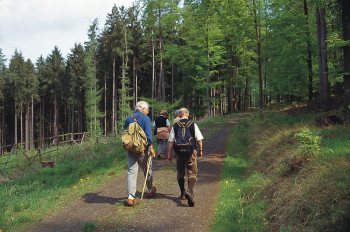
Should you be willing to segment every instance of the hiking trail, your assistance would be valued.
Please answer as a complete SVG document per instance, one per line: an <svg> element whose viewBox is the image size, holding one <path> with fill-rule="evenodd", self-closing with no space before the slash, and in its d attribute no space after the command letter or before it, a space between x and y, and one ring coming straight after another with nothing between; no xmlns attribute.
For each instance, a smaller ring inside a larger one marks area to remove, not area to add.
<svg viewBox="0 0 350 232"><path fill-rule="evenodd" d="M127 207L125 204L127 198L126 193L126 171L97 190L87 193L78 200L71 204L66 205L57 213L44 219L28 231L35 232L43 231L48 232L67 232L80 231L85 222L98 223L98 231L185 231L209 231L211 219L214 217L217 197L219 193L219 187L220 174L226 154L226 147L228 135L233 127L238 124L240 119L251 113L247 112L233 115L215 124L201 130L204 136L203 145L203 157L198 159L198 181L194 187L195 207L188 207L187 200L179 200L180 191L177 183L175 161L170 165L167 160L153 158L153 165L154 185L157 189L157 193L154 198L140 200L144 178L140 168L138 174L136 199L138 203L133 207ZM187 188L187 182L184 187Z"/></svg>

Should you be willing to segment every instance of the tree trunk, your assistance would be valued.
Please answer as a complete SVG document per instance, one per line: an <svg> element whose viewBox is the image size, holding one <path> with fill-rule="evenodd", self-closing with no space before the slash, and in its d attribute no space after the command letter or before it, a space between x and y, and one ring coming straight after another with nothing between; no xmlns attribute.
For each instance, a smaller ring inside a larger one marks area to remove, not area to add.
<svg viewBox="0 0 350 232"><path fill-rule="evenodd" d="M137 105L136 104L136 61L135 50L133 53L133 106Z"/></svg>
<svg viewBox="0 0 350 232"><path fill-rule="evenodd" d="M255 16L254 20L256 33L257 47L258 64L258 68L259 92L259 108L262 109L263 107L263 86L262 69L261 50L260 28L259 23L260 25L260 16L258 21L256 3L255 5L255 0L253 0L254 10L254 14Z"/></svg>
<svg viewBox="0 0 350 232"><path fill-rule="evenodd" d="M344 50L344 98L345 124L349 124L350 122L350 45L348 44L343 48ZM343 29L344 41L350 42L350 1L348 0L340 0L342 4L341 10L342 8L342 15Z"/></svg>
<svg viewBox="0 0 350 232"><path fill-rule="evenodd" d="M318 8L317 6L316 11L316 18L317 34L318 44L319 66L320 84L319 89L320 93L320 109L323 110L327 110L329 107L329 99L330 95L329 91L328 74L327 55L326 48L326 30L325 13L325 9L323 8Z"/></svg>
<svg viewBox="0 0 350 232"><path fill-rule="evenodd" d="M112 86L113 84L113 88L112 92L113 90L112 105L112 133L114 134L117 132L115 131L116 125L116 91L115 74L115 57L113 60L113 82Z"/></svg>
<svg viewBox="0 0 350 232"><path fill-rule="evenodd" d="M244 99L244 110L247 110L249 106L249 80L247 77L245 83Z"/></svg>
<svg viewBox="0 0 350 232"><path fill-rule="evenodd" d="M210 95L210 62L209 45L209 28L210 24L208 20L207 25L207 69L206 86L207 90L206 88L207 111L208 117L211 117L211 113L210 98L209 93Z"/></svg>
<svg viewBox="0 0 350 232"><path fill-rule="evenodd" d="M23 103L21 100L20 105L20 136L21 140L20 141L21 145L23 145L24 138L23 125Z"/></svg>
<svg viewBox="0 0 350 232"><path fill-rule="evenodd" d="M307 56L308 75L308 96L309 100L312 100L313 98L313 83L312 62L312 54L310 37L310 33L308 25L309 25L309 16L308 9L307 0L304 0L304 10L306 25L306 30Z"/></svg>
<svg viewBox="0 0 350 232"><path fill-rule="evenodd" d="M14 122L15 120L14 124L15 122L14 135L14 144L18 145L17 144L17 135L18 137L17 132L18 123L17 120L17 113L16 104L16 100L14 102L14 112L15 110L14 115ZM16 94L15 93L15 97L16 99Z"/></svg>
<svg viewBox="0 0 350 232"><path fill-rule="evenodd" d="M155 48L153 34L153 29L152 32L152 95L151 93L152 100L155 99L155 81L156 83L155 78ZM154 115L153 106L152 108L151 118L153 121Z"/></svg>
<svg viewBox="0 0 350 232"><path fill-rule="evenodd" d="M171 67L172 65L171 74L171 103L174 104L174 64L172 61Z"/></svg>
<svg viewBox="0 0 350 232"><path fill-rule="evenodd" d="M104 75L104 135L106 138L107 134L107 90L106 75Z"/></svg>
<svg viewBox="0 0 350 232"><path fill-rule="evenodd" d="M231 115L233 112L234 107L233 98L233 82L232 78L233 78L232 62L232 52L230 48L230 57L228 71L228 111Z"/></svg>
<svg viewBox="0 0 350 232"><path fill-rule="evenodd" d="M164 76L164 66L163 61L164 53L163 42L162 25L161 27L162 13L161 6L159 6L159 28L158 26L159 32L159 36L160 54L160 67L159 74L160 72L158 91L158 99L161 100L161 98L164 104L165 102L165 86L164 81L165 83ZM161 0L158 1L161 2Z"/></svg>
<svg viewBox="0 0 350 232"><path fill-rule="evenodd" d="M57 97L55 92L54 101L54 135L55 143L56 145L58 141L57 140Z"/></svg>
<svg viewBox="0 0 350 232"><path fill-rule="evenodd" d="M25 116L25 151L28 151L29 149L29 102L26 103Z"/></svg>

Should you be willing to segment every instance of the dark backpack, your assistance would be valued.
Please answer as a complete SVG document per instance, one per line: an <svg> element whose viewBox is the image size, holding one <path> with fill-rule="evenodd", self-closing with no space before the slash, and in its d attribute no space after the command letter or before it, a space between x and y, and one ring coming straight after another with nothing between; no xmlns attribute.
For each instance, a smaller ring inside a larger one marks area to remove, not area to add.
<svg viewBox="0 0 350 232"><path fill-rule="evenodd" d="M192 155L192 154L195 149L195 140L191 134L190 126L194 123L190 120L186 123L187 122L182 122L180 121L176 123L179 127L177 131L173 131L175 132L174 149L177 154L185 156L189 156Z"/></svg>

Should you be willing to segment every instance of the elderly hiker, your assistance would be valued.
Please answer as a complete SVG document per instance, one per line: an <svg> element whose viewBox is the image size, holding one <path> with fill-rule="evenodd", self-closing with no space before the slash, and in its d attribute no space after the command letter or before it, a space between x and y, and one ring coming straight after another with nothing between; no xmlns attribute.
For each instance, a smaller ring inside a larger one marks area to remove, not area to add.
<svg viewBox="0 0 350 232"><path fill-rule="evenodd" d="M149 112L149 104L144 101L138 101L135 107L135 113L127 118L124 125L125 131L129 126L129 124L133 123L136 118L137 122L146 134L148 144L145 150L140 154L127 151L128 163L127 186L127 191L128 197L126 205L131 206L136 204L135 196L136 192L136 188L138 169L140 164L145 176L147 172L147 163L150 157L149 170L146 182L147 186L147 192L146 196L150 198L154 196L156 192L156 187L152 186L153 182L152 167L152 157L149 156L155 156L155 152L153 148L151 121L149 117L147 116Z"/></svg>
<svg viewBox="0 0 350 232"><path fill-rule="evenodd" d="M175 113L175 118L173 122L173 125L179 121L180 121L180 110L176 110Z"/></svg>
<svg viewBox="0 0 350 232"><path fill-rule="evenodd" d="M165 109L160 112L160 116L158 116L155 120L153 124L153 127L155 127L155 133L157 138L158 152L158 159L162 158L163 159L167 159L167 141L169 137L169 133L171 128L170 125L169 121L167 118L168 113Z"/></svg>
<svg viewBox="0 0 350 232"><path fill-rule="evenodd" d="M193 121L189 120L189 111L185 108L180 108L180 121L175 124L172 128L169 138L168 161L172 163L172 150L174 147L176 162L178 184L180 188L180 199L183 200L187 199L189 207L193 207L195 203L193 191L197 178L198 171L197 166L197 157L202 157L202 143L203 137L201 132L198 127ZM185 169L187 169L188 179L188 189L189 190L185 191Z"/></svg>

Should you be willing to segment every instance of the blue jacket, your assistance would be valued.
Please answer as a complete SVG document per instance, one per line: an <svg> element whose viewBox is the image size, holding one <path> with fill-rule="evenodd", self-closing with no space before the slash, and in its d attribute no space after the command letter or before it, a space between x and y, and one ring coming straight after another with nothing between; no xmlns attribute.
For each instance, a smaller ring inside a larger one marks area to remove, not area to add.
<svg viewBox="0 0 350 232"><path fill-rule="evenodd" d="M141 127L144 131L146 135L148 143L148 145L154 144L153 143L152 134L151 121L149 117L145 115L141 112L136 112L133 114L134 118L137 118L141 113L142 115L138 120L138 122ZM125 131L128 128L129 124L133 122L133 120L131 116L130 116L126 119L124 127Z"/></svg>

